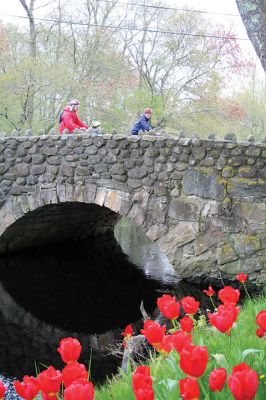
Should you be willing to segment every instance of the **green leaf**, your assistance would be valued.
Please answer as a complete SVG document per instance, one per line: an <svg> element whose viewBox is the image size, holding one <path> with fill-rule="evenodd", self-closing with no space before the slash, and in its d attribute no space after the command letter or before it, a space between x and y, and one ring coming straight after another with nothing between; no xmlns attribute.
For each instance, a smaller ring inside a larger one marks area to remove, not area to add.
<svg viewBox="0 0 266 400"><path fill-rule="evenodd" d="M204 341L202 336L200 336L198 341L198 345L201 346L205 345L204 344Z"/></svg>
<svg viewBox="0 0 266 400"><path fill-rule="evenodd" d="M170 357L166 359L167 364L168 364L173 371L178 372L179 372L178 363L177 361L172 358L170 358Z"/></svg>
<svg viewBox="0 0 266 400"><path fill-rule="evenodd" d="M217 354L212 354L210 355L214 358L216 363L218 367L220 367L224 368L229 369L229 365L228 362L225 357L224 354L216 353Z"/></svg>
<svg viewBox="0 0 266 400"><path fill-rule="evenodd" d="M250 348L252 349L247 349L242 352L242 361L244 361L246 357L250 354L254 354L260 352L261 354L262 350L256 349L254 349Z"/></svg>
<svg viewBox="0 0 266 400"><path fill-rule="evenodd" d="M168 390L172 391L176 389L177 389L178 385L178 380L169 379L165 379L161 381L160 380L159 385L164 385Z"/></svg>

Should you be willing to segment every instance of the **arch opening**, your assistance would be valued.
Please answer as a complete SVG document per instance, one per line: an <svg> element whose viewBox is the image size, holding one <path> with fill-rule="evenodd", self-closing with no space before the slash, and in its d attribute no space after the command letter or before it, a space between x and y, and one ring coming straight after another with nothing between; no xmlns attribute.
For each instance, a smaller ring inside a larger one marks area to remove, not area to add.
<svg viewBox="0 0 266 400"><path fill-rule="evenodd" d="M64 202L66 203L51 204L45 205L27 213L10 225L0 237L0 253L6 253L23 249L39 247L49 244L64 242L71 240L78 240L86 238L93 235L98 235L112 231L115 223L119 220L120 216L106 207L102 207L96 204L91 204L72 202Z"/></svg>

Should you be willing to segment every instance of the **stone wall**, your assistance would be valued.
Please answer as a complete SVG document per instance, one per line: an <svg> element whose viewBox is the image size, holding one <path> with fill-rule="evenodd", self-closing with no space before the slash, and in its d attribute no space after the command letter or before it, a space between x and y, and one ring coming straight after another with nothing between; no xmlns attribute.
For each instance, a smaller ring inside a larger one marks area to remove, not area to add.
<svg viewBox="0 0 266 400"><path fill-rule="evenodd" d="M75 202L96 204L100 210L104 206L118 215L129 216L165 252L181 277L208 275L212 277L226 276L230 278L240 271L248 272L255 283L266 282L266 144L181 138L175 139L159 136L126 136L110 134L92 138L88 135L75 135L8 138L0 139L0 221L0 251L10 251L7 232L18 223L19 219L46 205ZM20 230L19 241L23 247L23 235ZM117 220L112 216L113 224Z"/></svg>

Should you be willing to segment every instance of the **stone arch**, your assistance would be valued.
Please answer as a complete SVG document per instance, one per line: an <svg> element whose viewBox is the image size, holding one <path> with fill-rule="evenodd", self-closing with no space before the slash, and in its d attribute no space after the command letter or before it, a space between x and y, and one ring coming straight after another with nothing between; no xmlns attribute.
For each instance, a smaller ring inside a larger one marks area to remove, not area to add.
<svg viewBox="0 0 266 400"><path fill-rule="evenodd" d="M20 231L27 230L27 221L26 217L35 213L40 212L45 208L56 206L61 207L72 204L81 205L94 205L96 210L105 209L111 212L109 217L111 226L118 219L123 216L129 217L135 225L144 227L145 223L145 205L147 201L147 196L143 196L141 192L132 193L121 191L111 188L93 185L69 185L71 184L63 185L58 184L54 187L46 188L38 187L32 192L9 197L0 210L0 217L1 221L0 232L0 253L4 253L10 251L22 248L16 244L9 246L8 241L12 235L19 236L19 232L14 231L14 227L20 219L22 224ZM152 226L143 230L148 236L152 236L153 232ZM150 238L154 241L154 236Z"/></svg>

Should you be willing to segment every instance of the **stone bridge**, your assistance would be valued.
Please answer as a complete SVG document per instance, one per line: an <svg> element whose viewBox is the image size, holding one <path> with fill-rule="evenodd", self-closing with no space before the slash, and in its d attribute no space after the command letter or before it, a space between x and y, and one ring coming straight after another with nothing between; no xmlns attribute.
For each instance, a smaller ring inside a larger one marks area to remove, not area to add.
<svg viewBox="0 0 266 400"><path fill-rule="evenodd" d="M260 285L266 281L266 144L181 138L174 139L170 137L106 135L95 137L78 134L59 136L8 137L0 139L0 252L4 253L58 241L79 239L111 230L122 215L129 217L152 241L156 242L169 259L180 277L208 276L214 278L225 277L232 278L240 271L249 273L251 280Z"/></svg>

